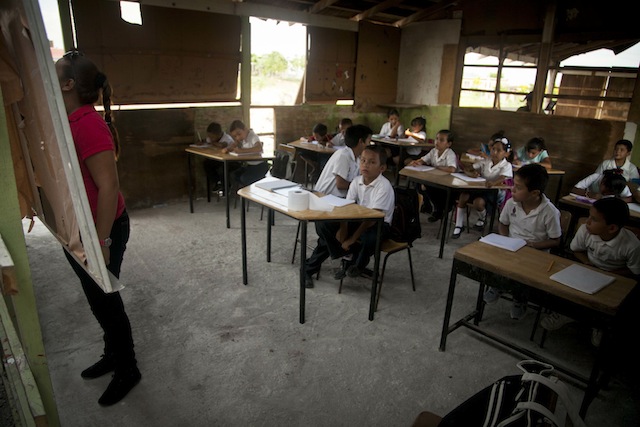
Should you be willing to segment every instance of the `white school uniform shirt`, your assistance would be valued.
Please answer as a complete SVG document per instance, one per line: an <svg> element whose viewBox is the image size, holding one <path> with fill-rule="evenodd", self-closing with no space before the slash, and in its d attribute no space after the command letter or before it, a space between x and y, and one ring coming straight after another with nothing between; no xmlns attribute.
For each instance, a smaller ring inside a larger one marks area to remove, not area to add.
<svg viewBox="0 0 640 427"><path fill-rule="evenodd" d="M499 221L504 225L509 226L509 237L520 238L526 241L534 242L538 242L550 239L560 238L562 233L560 221L560 212L543 193L540 205L533 209L527 214L524 210L521 202L515 202L512 198L507 201L500 215Z"/></svg>
<svg viewBox="0 0 640 427"><path fill-rule="evenodd" d="M421 147L408 147L407 146L406 151L409 155L419 155L422 151ZM427 141L426 140L426 133L425 131L421 131L416 133L423 138L421 142ZM419 141L415 140L416 139L410 136L405 136L403 131L403 133L401 137L411 139L417 142Z"/></svg>
<svg viewBox="0 0 640 427"><path fill-rule="evenodd" d="M622 167L619 168L622 169L624 178L628 181L632 179L636 179L640 178L637 167L632 163L630 161L628 157L627 157ZM613 169L617 169L618 167L616 164L614 159L609 159L603 161L598 167L594 173L601 174L606 170Z"/></svg>
<svg viewBox="0 0 640 427"><path fill-rule="evenodd" d="M595 194L600 193L600 183L603 177L603 175L599 173L594 173L579 181L575 186L576 188L586 190L591 193ZM627 185L624 189L619 196L625 198L633 196L628 186Z"/></svg>
<svg viewBox="0 0 640 427"><path fill-rule="evenodd" d="M380 174L375 180L368 185L364 184L362 175L358 175L351 183L347 195L347 199L355 200L357 204L384 212L384 222L390 225L392 220L395 207L395 193L391 184L387 178Z"/></svg>
<svg viewBox="0 0 640 427"><path fill-rule="evenodd" d="M391 125L389 122L385 122L387 123L384 123L380 131L380 136L390 136L391 132ZM404 133L404 129L402 125L400 123L397 128L397 132L396 136L399 138L403 138L405 137Z"/></svg>
<svg viewBox="0 0 640 427"><path fill-rule="evenodd" d="M489 157L473 164L473 168L479 171L480 175L488 181L492 181L495 180L501 176L504 176L508 178L512 178L513 174L512 165L504 158L497 164L493 166L492 161Z"/></svg>
<svg viewBox="0 0 640 427"><path fill-rule="evenodd" d="M445 149L441 154L438 152L437 148L433 148L424 156L420 159L427 165L441 167L454 167L457 171L457 157L455 153L449 148Z"/></svg>
<svg viewBox="0 0 640 427"><path fill-rule="evenodd" d="M608 241L604 241L598 236L590 234L586 228L586 224L583 224L578 230L570 245L571 251L586 251L590 263L599 268L604 270L611 271L626 267L634 274L640 274L640 242L633 232L623 227L616 237Z"/></svg>
<svg viewBox="0 0 640 427"><path fill-rule="evenodd" d="M226 145L224 146L227 146L233 143L234 141L232 137L228 134L225 131L218 142L218 143L222 143Z"/></svg>
<svg viewBox="0 0 640 427"><path fill-rule="evenodd" d="M339 132L332 138L331 143L335 146L344 146L345 144L345 138L343 133L342 132Z"/></svg>
<svg viewBox="0 0 640 427"><path fill-rule="evenodd" d="M358 162L352 149L347 147L333 153L324 167L313 189L326 194L330 194L343 198L347 196L348 189L341 190L337 188L336 179L336 175L351 183L355 177L359 174Z"/></svg>
<svg viewBox="0 0 640 427"><path fill-rule="evenodd" d="M252 129L249 129L247 136L244 140L240 142L239 147L242 148L253 148L256 144L260 142L259 138ZM260 164L264 161L247 161L246 163L250 165L255 165Z"/></svg>

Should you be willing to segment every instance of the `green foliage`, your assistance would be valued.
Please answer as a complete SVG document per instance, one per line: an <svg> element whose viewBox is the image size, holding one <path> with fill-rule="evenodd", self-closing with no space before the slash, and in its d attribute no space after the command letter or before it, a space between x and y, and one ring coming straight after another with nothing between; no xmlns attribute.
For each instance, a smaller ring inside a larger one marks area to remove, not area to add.
<svg viewBox="0 0 640 427"><path fill-rule="evenodd" d="M282 54L278 52L271 52L266 55L256 56L255 61L252 54L252 65L253 73L256 74L272 76L280 75L286 71L288 67L288 62Z"/></svg>

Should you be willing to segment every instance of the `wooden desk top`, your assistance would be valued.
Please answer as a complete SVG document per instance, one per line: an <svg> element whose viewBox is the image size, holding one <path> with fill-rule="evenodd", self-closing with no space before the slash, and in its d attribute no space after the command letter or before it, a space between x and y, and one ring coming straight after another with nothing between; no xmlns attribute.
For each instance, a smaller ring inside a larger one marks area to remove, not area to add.
<svg viewBox="0 0 640 427"><path fill-rule="evenodd" d="M431 183L456 189L506 189L511 187L504 185L500 186L486 187L484 182L469 182L456 177L447 172L435 169L428 171L418 171L404 168L399 171L401 176L405 176L416 181L424 183Z"/></svg>
<svg viewBox="0 0 640 427"><path fill-rule="evenodd" d="M582 264L529 247L524 247L517 251L513 252L477 241L459 249L454 253L454 258L546 292L608 315L615 315L622 302L635 286L635 280ZM615 281L593 295L579 291L552 280L548 277L573 264L579 264L587 268L615 277ZM554 262L549 272L546 271L552 261Z"/></svg>
<svg viewBox="0 0 640 427"><path fill-rule="evenodd" d="M269 160L275 157L271 155L260 154L242 155L237 156L230 154L221 152L221 149L214 147L189 147L185 149L186 152L202 156L208 158L220 161L248 161Z"/></svg>
<svg viewBox="0 0 640 427"><path fill-rule="evenodd" d="M434 143L430 143L426 141L424 142L419 142L412 138L401 138L395 139L397 138L381 137L372 137L371 140L373 142L377 142L390 145L409 147L434 147L435 145Z"/></svg>
<svg viewBox="0 0 640 427"><path fill-rule="evenodd" d="M314 143L310 142L305 142L301 140L297 140L292 142L287 143L287 145L295 147L296 149L300 149L310 151L321 153L331 154L338 150L331 147L327 147L321 144Z"/></svg>
<svg viewBox="0 0 640 427"><path fill-rule="evenodd" d="M473 159L467 156L468 153L463 153L460 157L460 162L462 163L469 164L473 164L481 160L477 159ZM564 170L552 169L547 169L547 173L550 175L565 175L566 172ZM518 165L512 165L514 172L521 166Z"/></svg>
<svg viewBox="0 0 640 427"><path fill-rule="evenodd" d="M253 184L238 190L238 195L249 200L260 204L289 216L298 220L312 221L323 220L333 220L337 221L344 220L353 220L376 219L384 218L384 213L380 211L362 206L354 203L346 206L336 207L330 212L309 210L299 211L289 211L287 204L287 197L281 195L270 191L259 188Z"/></svg>
<svg viewBox="0 0 640 427"><path fill-rule="evenodd" d="M562 197L559 202L562 203L577 207L582 208L588 211L592 205L589 203L577 200L575 196L570 194ZM635 220L640 219L640 212L629 208L630 217ZM640 208L640 206L636 203L628 203L628 205L633 205L636 207Z"/></svg>

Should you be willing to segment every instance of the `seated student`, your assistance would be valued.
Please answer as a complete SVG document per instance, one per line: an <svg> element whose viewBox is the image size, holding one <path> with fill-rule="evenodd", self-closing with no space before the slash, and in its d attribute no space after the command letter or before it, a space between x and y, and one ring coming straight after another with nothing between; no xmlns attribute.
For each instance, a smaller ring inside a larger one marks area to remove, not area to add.
<svg viewBox="0 0 640 427"><path fill-rule="evenodd" d="M263 145L259 138L252 129L248 129L244 123L240 120L236 120L231 123L229 133L234 142L221 150L224 153L252 153L259 154L263 152ZM268 163L262 159L255 161L247 161L246 164L234 171L233 176L237 183L242 187L249 185L263 178L269 169Z"/></svg>
<svg viewBox="0 0 640 427"><path fill-rule="evenodd" d="M324 146L328 146L332 138L332 136L328 133L328 129L326 125L321 123L318 123L313 127L312 132L312 136L308 137L307 140L309 142L316 142L320 145ZM331 154L326 154L306 151L304 154L300 154L306 159L318 163L318 167L317 174L323 169L329 158Z"/></svg>
<svg viewBox="0 0 640 427"><path fill-rule="evenodd" d="M207 132L206 143L218 148L226 148L229 144L233 143L233 139L230 135L223 131L221 125L216 122L211 122L208 126L206 132ZM203 165L208 181L213 183L214 187L212 191L217 191L224 187L223 163L212 159L205 159Z"/></svg>
<svg viewBox="0 0 640 427"><path fill-rule="evenodd" d="M614 147L613 157L612 159L604 160L598 167L595 172L601 174L606 170L613 169L621 169L624 177L627 181L640 178L637 167L629 160L633 146L630 141L623 139L618 141L617 141Z"/></svg>
<svg viewBox="0 0 640 427"><path fill-rule="evenodd" d="M350 118L344 118L340 120L338 132L331 140L326 146L333 147L340 147L345 146L345 133L348 128L354 124Z"/></svg>
<svg viewBox="0 0 640 427"><path fill-rule="evenodd" d="M528 141L526 145L520 148L514 152L514 158L512 164L518 166L532 163L536 163L540 164L547 169L551 169L552 167L551 160L547 152L544 139L540 137L534 137Z"/></svg>
<svg viewBox="0 0 640 427"><path fill-rule="evenodd" d="M333 260L349 254L353 255L351 261L343 261L341 270L337 272L334 278L340 279L346 275L353 277L359 276L366 267L375 250L376 237L377 233L376 221L356 221L352 222L316 222L316 229L318 236L318 243L311 256L305 262L306 271L305 282L306 288L314 287L312 275L318 272L322 264L330 255ZM350 184L347 197L366 207L382 211L385 215L382 230L382 239L386 238L389 232L395 206L395 195L393 187L383 173L386 168L386 154L379 146L367 145L360 156L360 174Z"/></svg>
<svg viewBox="0 0 640 427"><path fill-rule="evenodd" d="M496 139L501 139L505 137L505 133L502 129L492 135L486 143L480 143L480 149L471 149L467 150L467 153L485 158L490 158L491 147L493 143Z"/></svg>
<svg viewBox="0 0 640 427"><path fill-rule="evenodd" d="M424 165L433 166L437 169L453 174L457 169L457 157L454 151L450 148L454 140L454 134L449 130L444 129L439 131L436 135L435 147L428 152L425 156L411 162L410 165L415 166ZM420 192L426 197L423 204L425 213L431 209L432 214L428 219L429 222L435 222L441 218L445 208L446 191L438 188L429 188L427 192L426 187L421 186Z"/></svg>
<svg viewBox="0 0 640 427"><path fill-rule="evenodd" d="M538 164L531 164L523 166L515 172L511 198L507 200L499 219L499 231L501 235L522 239L527 242L527 246L546 251L559 245L561 235L560 212L549 200L544 193L548 180L548 174L545 168ZM513 292L513 301L510 314L511 319L519 320L525 315L527 306L526 296L520 292ZM484 301L488 304L495 302L501 294L500 290L489 286L484 294Z"/></svg>
<svg viewBox="0 0 640 427"><path fill-rule="evenodd" d="M595 202L590 208L589 216L586 222L579 228L570 244L570 248L577 259L584 264L592 265L600 269L636 279L640 273L640 241L633 232L624 227L629 218L629 208L622 200L615 198L603 198ZM544 317L541 322L541 326L547 330L556 330L574 320L568 317L554 312ZM599 330L594 329L592 336L592 344L598 347L601 334ZM633 317L637 317L637 311Z"/></svg>
<svg viewBox="0 0 640 427"><path fill-rule="evenodd" d="M426 119L423 117L416 117L412 119L410 129L406 129L404 133L406 137L416 140L418 142L423 143L426 139ZM418 158L422 151L421 147L407 147L406 149L407 157L404 162L405 165ZM399 155L398 158L394 158L394 163L397 165L399 162Z"/></svg>
<svg viewBox="0 0 640 427"><path fill-rule="evenodd" d="M494 140L491 151L491 157L483 160L472 165L472 167L465 166L465 174L472 177L484 177L486 180L486 187L504 184L505 179L513 177L512 165L508 160L512 153L510 142L505 138ZM457 239L464 229L463 223L466 212L466 205L470 197L470 193L462 192L459 196L457 203L456 220L452 238ZM473 204L478 213L479 218L474 227L483 231L486 219L486 199L489 195L489 193L475 193L474 194ZM500 190L498 198L495 202L496 207L500 205L505 196L504 190Z"/></svg>
<svg viewBox="0 0 640 427"><path fill-rule="evenodd" d="M594 199L598 199L606 197L618 197L628 203L632 201L632 194L622 174L621 170L617 169L606 170L601 174L595 173L588 176L579 182L572 188L571 192L575 194Z"/></svg>
<svg viewBox="0 0 640 427"><path fill-rule="evenodd" d="M350 184L359 173L358 162L359 157L365 147L370 144L371 136L371 130L367 127L363 125L357 125L346 128L345 137L346 148L339 150L332 154L327 163L324 167L314 187L314 190L325 194L331 194L342 198L346 197Z"/></svg>
<svg viewBox="0 0 640 427"><path fill-rule="evenodd" d="M381 128L379 135L382 137L399 138L404 135L404 129L400 122L398 109L390 109L387 114L388 120ZM385 147L384 149L387 155L388 163L392 166L398 162L392 159L399 159L399 147Z"/></svg>

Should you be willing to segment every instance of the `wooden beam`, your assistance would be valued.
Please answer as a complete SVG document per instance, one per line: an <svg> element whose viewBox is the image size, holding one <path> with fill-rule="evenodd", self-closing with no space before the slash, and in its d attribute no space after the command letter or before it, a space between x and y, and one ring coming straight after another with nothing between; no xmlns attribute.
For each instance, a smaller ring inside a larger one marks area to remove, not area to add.
<svg viewBox="0 0 640 427"><path fill-rule="evenodd" d="M424 9L409 16L400 20L396 21L393 25L401 28L411 23L419 20L423 18L437 13L448 8L453 5L457 4L457 0L452 0L443 2L439 5Z"/></svg>
<svg viewBox="0 0 640 427"><path fill-rule="evenodd" d="M362 12L358 14L351 18L351 20L356 21L360 21L366 19L379 13L380 12L396 5L403 2L403 0L386 0Z"/></svg>
<svg viewBox="0 0 640 427"><path fill-rule="evenodd" d="M337 2L337 0L321 0L317 2L307 11L312 14L313 14L317 13L326 8Z"/></svg>

